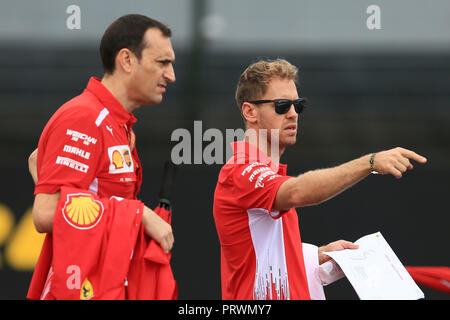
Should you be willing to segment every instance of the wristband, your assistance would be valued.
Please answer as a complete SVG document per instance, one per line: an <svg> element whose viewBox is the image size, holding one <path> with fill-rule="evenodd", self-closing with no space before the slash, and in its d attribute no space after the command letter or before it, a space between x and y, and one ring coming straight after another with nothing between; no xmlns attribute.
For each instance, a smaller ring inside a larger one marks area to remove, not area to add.
<svg viewBox="0 0 450 320"><path fill-rule="evenodd" d="M372 153L370 157L370 161L369 159L370 165L370 171L372 172L373 170L374 158L376 154L377 153Z"/></svg>

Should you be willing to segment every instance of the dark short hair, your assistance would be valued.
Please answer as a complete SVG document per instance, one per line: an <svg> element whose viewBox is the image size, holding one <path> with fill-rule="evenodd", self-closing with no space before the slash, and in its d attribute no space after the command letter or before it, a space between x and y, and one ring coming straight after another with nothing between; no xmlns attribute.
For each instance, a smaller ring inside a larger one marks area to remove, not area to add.
<svg viewBox="0 0 450 320"><path fill-rule="evenodd" d="M171 31L169 27L158 21L143 15L137 14L128 14L119 18L110 25L105 32L101 40L100 47L100 52L103 68L105 74L112 74L115 69L115 59L119 51L124 48L127 48L131 51L140 59L142 51L148 44L143 41L144 33L150 28L158 28L164 36L171 37Z"/></svg>

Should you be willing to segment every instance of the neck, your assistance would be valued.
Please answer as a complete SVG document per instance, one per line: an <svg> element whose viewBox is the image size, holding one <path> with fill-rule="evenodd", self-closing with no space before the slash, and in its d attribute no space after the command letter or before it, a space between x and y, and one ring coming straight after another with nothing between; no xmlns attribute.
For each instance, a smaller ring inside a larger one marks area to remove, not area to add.
<svg viewBox="0 0 450 320"><path fill-rule="evenodd" d="M141 105L129 98L127 91L126 86L123 81L119 81L116 76L112 75L106 75L102 78L101 82L111 93L120 103L128 113L131 113L135 110Z"/></svg>
<svg viewBox="0 0 450 320"><path fill-rule="evenodd" d="M276 146L277 145L271 143L271 140L266 136L271 133L265 134L260 135L260 130L256 129L250 130L247 129L245 137L245 141L257 147L259 151L260 151L266 154L274 164L278 167L280 160L281 155L284 153L285 148L280 145ZM254 132L256 132L256 135L253 135Z"/></svg>

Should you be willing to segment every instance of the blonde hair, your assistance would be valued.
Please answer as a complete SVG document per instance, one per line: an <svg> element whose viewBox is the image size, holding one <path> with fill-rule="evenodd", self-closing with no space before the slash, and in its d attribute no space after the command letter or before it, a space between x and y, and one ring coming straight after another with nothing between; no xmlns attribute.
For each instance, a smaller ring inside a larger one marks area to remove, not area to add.
<svg viewBox="0 0 450 320"><path fill-rule="evenodd" d="M241 75L238 82L235 97L236 102L239 108L239 110L244 102L259 99L267 92L268 85L273 78L288 79L297 82L298 68L286 60L281 58L274 60L260 60L251 64Z"/></svg>

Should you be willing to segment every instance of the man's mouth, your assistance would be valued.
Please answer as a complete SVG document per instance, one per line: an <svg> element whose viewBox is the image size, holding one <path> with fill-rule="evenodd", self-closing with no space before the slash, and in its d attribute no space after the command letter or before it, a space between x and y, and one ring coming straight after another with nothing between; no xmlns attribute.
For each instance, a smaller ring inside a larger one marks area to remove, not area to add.
<svg viewBox="0 0 450 320"><path fill-rule="evenodd" d="M291 125L287 125L284 129L289 134L296 134L297 130L297 125L295 124L289 124Z"/></svg>

